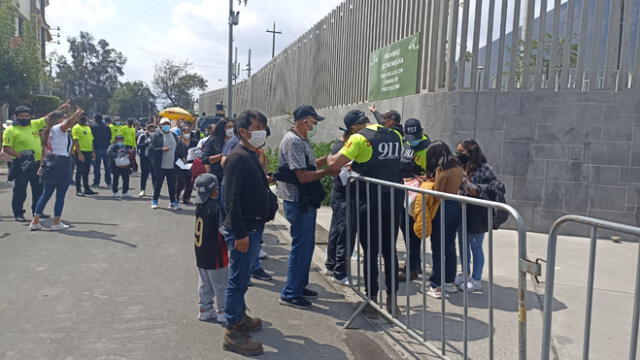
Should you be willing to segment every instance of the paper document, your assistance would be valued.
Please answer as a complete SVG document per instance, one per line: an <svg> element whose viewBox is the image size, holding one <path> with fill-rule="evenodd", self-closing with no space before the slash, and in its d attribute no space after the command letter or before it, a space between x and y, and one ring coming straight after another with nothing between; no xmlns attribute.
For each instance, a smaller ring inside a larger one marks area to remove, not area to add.
<svg viewBox="0 0 640 360"><path fill-rule="evenodd" d="M180 169L187 170L191 170L192 164L186 164L181 160L183 159L178 159L175 163Z"/></svg>

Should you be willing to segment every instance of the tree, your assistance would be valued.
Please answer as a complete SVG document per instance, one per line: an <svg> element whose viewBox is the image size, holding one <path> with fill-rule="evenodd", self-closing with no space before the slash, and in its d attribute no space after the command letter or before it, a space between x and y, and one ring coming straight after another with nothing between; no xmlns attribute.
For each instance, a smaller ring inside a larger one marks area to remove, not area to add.
<svg viewBox="0 0 640 360"><path fill-rule="evenodd" d="M84 109L91 109L96 112L106 112L109 107L109 103L113 95L119 86L119 77L124 75L123 70L126 60L122 53L110 47L106 40L100 39L96 44L92 35L86 32L80 32L79 37L73 37L68 39L71 63L64 57L58 57L56 66L57 70L56 78L58 94L61 98L68 98L79 104Z"/></svg>
<svg viewBox="0 0 640 360"><path fill-rule="evenodd" d="M41 57L34 25L28 21L24 23L23 36L19 37L15 36L15 20L18 15L14 5L0 6L0 105L6 103L14 106L19 103L23 104L27 102L32 91L38 87L40 79L44 72L44 64Z"/></svg>
<svg viewBox="0 0 640 360"><path fill-rule="evenodd" d="M109 112L112 114L121 116L123 118L134 118L147 117L151 113L155 113L156 109L155 102L155 97L150 88L143 82L139 81L123 83L111 99Z"/></svg>
<svg viewBox="0 0 640 360"><path fill-rule="evenodd" d="M188 110L192 110L195 100L192 92L195 90L206 90L207 86L207 82L201 75L190 72L192 64L188 62L174 62L173 60L167 59L156 65L153 81L153 86L158 97L167 100L171 106L177 106L182 107Z"/></svg>

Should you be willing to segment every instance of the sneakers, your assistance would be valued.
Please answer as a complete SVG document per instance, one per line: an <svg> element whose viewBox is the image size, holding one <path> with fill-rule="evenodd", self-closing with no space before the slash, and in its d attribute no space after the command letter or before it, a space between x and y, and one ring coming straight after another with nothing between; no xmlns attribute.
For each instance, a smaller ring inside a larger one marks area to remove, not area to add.
<svg viewBox="0 0 640 360"><path fill-rule="evenodd" d="M39 224L35 224L31 223L28 228L29 231L35 231L40 230L42 229L42 225L38 223Z"/></svg>
<svg viewBox="0 0 640 360"><path fill-rule="evenodd" d="M90 189L86 189L84 193L86 195L90 195L88 196L95 195L99 194L99 193L94 191Z"/></svg>
<svg viewBox="0 0 640 360"><path fill-rule="evenodd" d="M464 283L464 274L458 274L455 279L454 282L455 285L459 287Z"/></svg>
<svg viewBox="0 0 640 360"><path fill-rule="evenodd" d="M217 312L213 309L206 310L202 309L200 309L198 316L198 320L203 321L208 321L216 317L217 316Z"/></svg>
<svg viewBox="0 0 640 360"><path fill-rule="evenodd" d="M85 197L85 194L82 192L78 191L77 193L76 191L76 195L79 197Z"/></svg>
<svg viewBox="0 0 640 360"><path fill-rule="evenodd" d="M239 323L228 329L225 332L223 343L223 349L232 352L245 356L257 356L263 354L264 352L262 344L256 341L252 340L250 336L240 328Z"/></svg>
<svg viewBox="0 0 640 360"><path fill-rule="evenodd" d="M265 259L269 257L269 256L262 248L260 249L259 258L261 259Z"/></svg>
<svg viewBox="0 0 640 360"><path fill-rule="evenodd" d="M319 295L318 292L306 288L303 290L302 297L310 300L317 299Z"/></svg>
<svg viewBox="0 0 640 360"><path fill-rule="evenodd" d="M138 197L144 197L145 195L145 190L141 190L138 195Z"/></svg>
<svg viewBox="0 0 640 360"><path fill-rule="evenodd" d="M14 217L17 222L27 222L26 218L22 215L18 216L16 216Z"/></svg>
<svg viewBox="0 0 640 360"><path fill-rule="evenodd" d="M113 192L112 197L115 198L119 198L121 197L120 193L116 192Z"/></svg>
<svg viewBox="0 0 640 360"><path fill-rule="evenodd" d="M464 291L468 291L470 293L482 291L482 285L481 281L480 281L472 279L468 282L466 287L460 286L460 290Z"/></svg>
<svg viewBox="0 0 640 360"><path fill-rule="evenodd" d="M60 223L56 225L52 225L50 228L51 231L60 231L65 230L69 228L70 227L62 222L60 222Z"/></svg>
<svg viewBox="0 0 640 360"><path fill-rule="evenodd" d="M285 299L281 297L280 298L279 303L282 305L288 306L300 309L306 309L311 308L312 304L311 302L302 297L298 297L291 299Z"/></svg>
<svg viewBox="0 0 640 360"><path fill-rule="evenodd" d="M122 198L133 198L133 195L132 195L128 193L123 193L122 196Z"/></svg>
<svg viewBox="0 0 640 360"><path fill-rule="evenodd" d="M226 322L226 316L224 312L218 312L216 315L216 320L218 323L225 324Z"/></svg>
<svg viewBox="0 0 640 360"><path fill-rule="evenodd" d="M439 287L434 287L430 286L425 294L433 298L437 299L441 299L442 297L441 288Z"/></svg>
<svg viewBox="0 0 640 360"><path fill-rule="evenodd" d="M335 277L331 277L331 282L341 285L345 286L349 286L348 276L347 278L346 276L342 279L338 279Z"/></svg>
<svg viewBox="0 0 640 360"><path fill-rule="evenodd" d="M362 313L365 317L369 319L374 320L379 318L379 314L377 310L370 304L367 304L364 308L362 312Z"/></svg>
<svg viewBox="0 0 640 360"><path fill-rule="evenodd" d="M444 291L447 293L454 293L458 292L458 287L457 287L452 283L446 283L444 287Z"/></svg>
<svg viewBox="0 0 640 360"><path fill-rule="evenodd" d="M253 272L252 277L259 280L268 281L272 280L272 276L269 274L263 269L258 269Z"/></svg>
<svg viewBox="0 0 640 360"><path fill-rule="evenodd" d="M152 209L158 209L159 205L158 207L158 201L156 200L152 200L151 210Z"/></svg>
<svg viewBox="0 0 640 360"><path fill-rule="evenodd" d="M176 201L177 202L173 202L169 205L169 209L177 211L177 210L181 210L181 208L178 202Z"/></svg>
<svg viewBox="0 0 640 360"><path fill-rule="evenodd" d="M238 324L238 326L242 331L247 332L252 332L257 331L262 329L262 323L261 319L249 317L248 315L244 314L243 318Z"/></svg>

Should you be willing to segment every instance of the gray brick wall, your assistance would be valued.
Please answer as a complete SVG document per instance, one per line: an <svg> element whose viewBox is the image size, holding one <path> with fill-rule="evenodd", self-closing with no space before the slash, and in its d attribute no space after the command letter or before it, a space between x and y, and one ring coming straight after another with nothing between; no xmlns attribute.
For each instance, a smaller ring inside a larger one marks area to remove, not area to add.
<svg viewBox="0 0 640 360"><path fill-rule="evenodd" d="M453 146L463 138L475 136L489 159L498 171L507 186L509 203L520 211L530 231L548 232L552 222L562 215L572 213L592 216L640 226L640 92L630 91L616 93L609 91L593 91L588 93L539 91L535 92L481 92L463 92L420 94L378 102L377 106L381 111L395 109L401 112L404 118L414 117L421 120L425 129L433 139L441 139ZM343 117L349 109L356 108L368 112L366 103L350 107L330 108L319 111L328 118L321 125L315 141L329 141L339 136ZM283 116L269 119L274 135L268 144L275 147L290 125ZM565 228L565 234L587 235L588 229L573 225Z"/></svg>

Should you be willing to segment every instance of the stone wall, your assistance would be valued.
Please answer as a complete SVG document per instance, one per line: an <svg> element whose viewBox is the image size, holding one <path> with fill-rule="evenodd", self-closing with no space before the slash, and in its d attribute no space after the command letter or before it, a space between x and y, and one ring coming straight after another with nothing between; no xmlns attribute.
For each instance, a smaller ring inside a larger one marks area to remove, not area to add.
<svg viewBox="0 0 640 360"><path fill-rule="evenodd" d="M378 102L377 107L382 111L395 109L401 112L404 120L410 117L419 118L431 138L444 140L452 147L464 138L475 137L506 185L508 202L522 213L529 231L548 232L553 221L565 214L581 214L640 226L640 92L630 91L616 93L609 91L593 91L588 93L539 91L534 92L455 92L420 94ZM366 103L348 107L321 109L320 113L326 117L313 141L329 141L339 136L343 117L349 109L356 108L368 112ZM268 146L276 147L281 137L291 125L285 117L270 118L270 124L273 134ZM585 226L565 225L565 234L586 235L589 231Z"/></svg>

